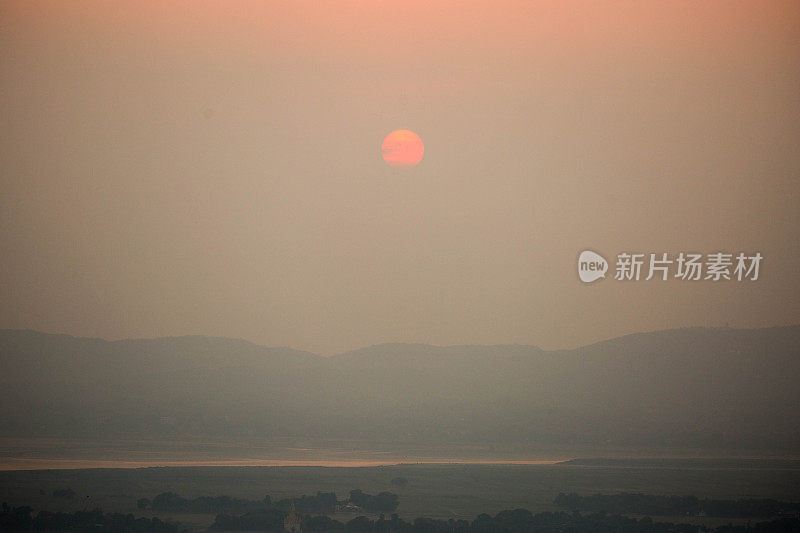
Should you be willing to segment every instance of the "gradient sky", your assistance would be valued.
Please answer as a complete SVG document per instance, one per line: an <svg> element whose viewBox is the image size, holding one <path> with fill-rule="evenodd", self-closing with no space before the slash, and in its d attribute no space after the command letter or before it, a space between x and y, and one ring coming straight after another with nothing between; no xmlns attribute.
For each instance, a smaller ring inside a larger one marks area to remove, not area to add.
<svg viewBox="0 0 800 533"><path fill-rule="evenodd" d="M329 353L381 342L464 344L523 343L549 348L572 347L631 332L685 326L765 326L800 322L800 8L799 2L456 2L296 1L286 2L0 2L0 326L114 338L198 334L226 336ZM585 247L612 256L618 252L760 252L765 257L759 282L578 282L574 261ZM380 141L394 129L413 129L425 141L425 159L414 169L390 168L381 158Z"/></svg>

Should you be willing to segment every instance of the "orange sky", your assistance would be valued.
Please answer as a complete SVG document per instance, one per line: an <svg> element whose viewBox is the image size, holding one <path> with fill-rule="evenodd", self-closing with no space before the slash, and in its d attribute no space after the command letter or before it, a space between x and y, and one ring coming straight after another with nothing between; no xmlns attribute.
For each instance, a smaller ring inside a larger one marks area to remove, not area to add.
<svg viewBox="0 0 800 533"><path fill-rule="evenodd" d="M525 343L564 348L635 331L690 325L768 325L800 322L797 293L800 113L800 8L796 2L341 2L5 2L0 3L0 184L1 326L113 338L195 333L239 337L270 345L288 345L327 353L380 342ZM765 258L763 279L753 286L673 283L581 286L572 270L576 255L587 247L609 254L621 251L761 251ZM411 128L425 140L425 160L400 179L381 159L380 142L389 131Z"/></svg>

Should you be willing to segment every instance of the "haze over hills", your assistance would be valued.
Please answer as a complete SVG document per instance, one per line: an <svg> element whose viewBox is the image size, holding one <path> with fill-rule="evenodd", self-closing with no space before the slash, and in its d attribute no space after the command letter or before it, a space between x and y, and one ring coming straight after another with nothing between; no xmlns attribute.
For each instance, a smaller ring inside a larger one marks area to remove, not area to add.
<svg viewBox="0 0 800 533"><path fill-rule="evenodd" d="M549 445L601 445L717 448L800 451L800 389L796 385L800 362L800 325L760 329L691 328L630 335L572 350L545 351L532 346L434 346L414 344L383 344L330 357L284 348L269 348L234 339L191 337L110 341L14 330L0 331L0 434L7 436L47 435L80 438L171 438L228 436L390 439L412 443L503 443L534 442Z"/></svg>

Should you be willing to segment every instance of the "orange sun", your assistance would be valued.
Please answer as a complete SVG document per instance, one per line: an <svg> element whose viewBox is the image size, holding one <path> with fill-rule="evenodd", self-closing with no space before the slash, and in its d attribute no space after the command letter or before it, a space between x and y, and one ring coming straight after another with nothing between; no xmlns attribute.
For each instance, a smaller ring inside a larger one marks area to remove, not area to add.
<svg viewBox="0 0 800 533"><path fill-rule="evenodd" d="M422 159L424 152L424 146L420 137L415 133L409 130L395 130L386 136L383 141L381 147L383 159L391 166L396 167L412 167L418 164Z"/></svg>

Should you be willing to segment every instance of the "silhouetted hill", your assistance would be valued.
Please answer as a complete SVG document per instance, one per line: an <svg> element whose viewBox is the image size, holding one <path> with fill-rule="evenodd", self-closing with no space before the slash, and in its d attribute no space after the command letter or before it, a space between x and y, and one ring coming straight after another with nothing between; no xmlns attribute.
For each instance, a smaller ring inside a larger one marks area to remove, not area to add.
<svg viewBox="0 0 800 533"><path fill-rule="evenodd" d="M746 448L800 450L800 389L796 385L800 361L800 326L746 330L691 328L630 335L572 350L545 351L531 346L432 346L416 344L383 344L327 358L286 348L265 348L241 340L200 337L107 341L25 331L0 331L0 432L6 435L115 436L296 436L403 440L425 442L537 442L545 444L592 444Z"/></svg>

